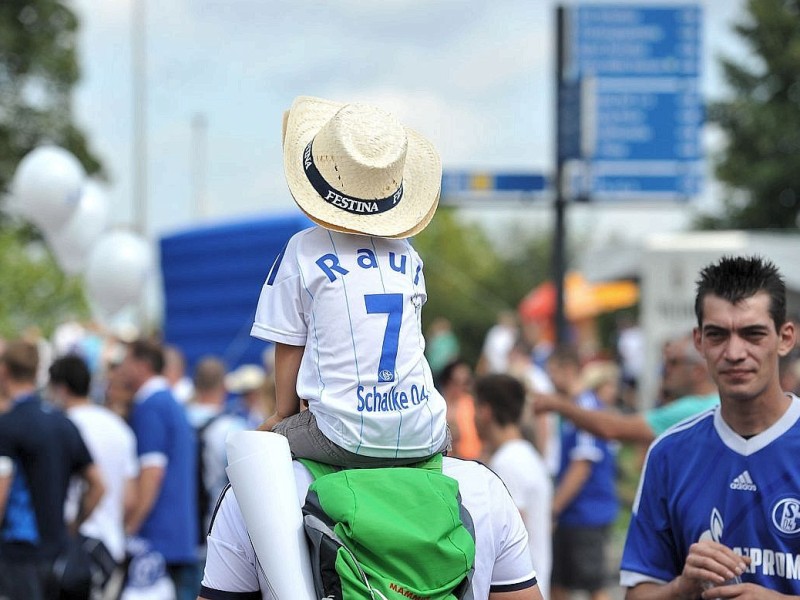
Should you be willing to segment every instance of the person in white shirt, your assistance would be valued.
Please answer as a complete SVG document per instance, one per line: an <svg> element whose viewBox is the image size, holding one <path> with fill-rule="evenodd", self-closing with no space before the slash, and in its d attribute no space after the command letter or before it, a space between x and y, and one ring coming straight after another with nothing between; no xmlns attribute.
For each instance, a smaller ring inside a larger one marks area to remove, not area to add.
<svg viewBox="0 0 800 600"><path fill-rule="evenodd" d="M505 311L498 314L497 321L487 332L484 340L481 353L476 370L477 374L507 373L509 366L509 356L520 334L515 313L511 311Z"/></svg>
<svg viewBox="0 0 800 600"><path fill-rule="evenodd" d="M77 355L68 355L55 360L49 368L49 386L55 401L63 407L68 417L77 427L102 475L106 491L95 510L81 525L80 532L85 535L102 541L116 561L121 564L125 557L124 513L135 503L135 479L138 474L138 463L135 438L129 426L117 415L105 407L93 403L88 399L91 377L85 361ZM68 497L67 512L76 510L75 502L77 489L72 488Z"/></svg>
<svg viewBox="0 0 800 600"><path fill-rule="evenodd" d="M444 400L434 387L421 328L421 309L427 298L421 259L407 239L428 225L437 207L441 182L441 163L433 145L417 133L403 126L395 117L375 107L359 103L343 105L316 98L297 97L286 117L284 132L284 167L291 194L302 210L318 225L295 234L275 261L262 288L251 335L275 343L276 413L261 427L287 436L293 455L341 466L367 466L409 464L449 448Z"/></svg>
<svg viewBox="0 0 800 600"><path fill-rule="evenodd" d="M294 456L346 467L385 467L412 464L449 448L444 400L434 387L421 329L421 308L427 298L421 260L407 240L429 223L437 207L441 183L441 162L432 144L380 109L362 104L342 104L301 96L284 117L284 167L291 194L302 210L318 225L293 236L273 264L262 290L251 335L275 343L277 413L263 426L286 436ZM462 507L473 523L475 546L472 597L511 600L541 600L527 546L527 532L502 482L482 464L443 457L441 473L457 481ZM200 598L272 598L269 567L258 561L232 488L227 488L211 526ZM298 502L302 503L312 479L306 467L296 461L293 469L298 488ZM425 543L418 558L424 562Z"/></svg>
<svg viewBox="0 0 800 600"><path fill-rule="evenodd" d="M193 374L193 381L194 396L186 406L187 419L196 432L199 446L198 461L199 472L204 493L198 496L198 500L203 500L203 506L198 506L201 516L200 539L204 540L216 501L229 480L226 473L227 461L225 442L229 433L247 429L247 423L243 417L225 412L225 404L227 393L225 384L226 368L222 361L212 356L205 356L198 361Z"/></svg>
<svg viewBox="0 0 800 600"><path fill-rule="evenodd" d="M525 403L525 389L522 383L512 376L496 374L479 377L474 384L475 414L476 427L489 457L488 465L504 482L523 519L528 534L531 559L537 574L537 581L544 598L549 598L549 582L552 562L551 533L551 512L553 489L546 465L532 444L523 438L520 425Z"/></svg>
<svg viewBox="0 0 800 600"><path fill-rule="evenodd" d="M527 542L527 534L522 519L502 481L486 467L478 462L444 457L442 468L444 474L457 480L463 508L469 513L475 532L475 560L470 589L473 599L506 600L543 600L537 583L540 579L532 564ZM213 520L208 540L208 552L200 595L201 599L258 600L274 600L269 583L270 573L265 570L257 558L233 489L229 486L226 490ZM310 474L303 465L297 461L293 463L298 492L298 503L303 504L306 491L312 480Z"/></svg>

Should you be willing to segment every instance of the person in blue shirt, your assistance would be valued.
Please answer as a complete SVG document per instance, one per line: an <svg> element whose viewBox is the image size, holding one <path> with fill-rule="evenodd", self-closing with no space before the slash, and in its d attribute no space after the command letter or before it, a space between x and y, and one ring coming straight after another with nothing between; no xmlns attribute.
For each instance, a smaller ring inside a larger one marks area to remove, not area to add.
<svg viewBox="0 0 800 600"><path fill-rule="evenodd" d="M579 429L570 421L562 420L560 432L561 437L560 462L552 503L552 510L555 526L553 537L553 558L551 600L568 600L570 591L582 590L589 592L592 600L606 600L608 577L606 554L610 532L610 526L616 518L618 507L615 483L616 469L614 452L609 443ZM547 371L557 392L585 409L597 412L603 410L604 405L593 391L584 389L580 380L581 364L577 350L571 346L557 346L547 361Z"/></svg>
<svg viewBox="0 0 800 600"><path fill-rule="evenodd" d="M135 508L126 517L126 533L140 538L163 557L169 575L175 585L178 600L194 599L199 591L200 574L196 558L196 544L198 537L196 479L196 437L183 408L175 399L162 373L165 361L162 346L147 340L137 340L130 344L121 366L125 378L136 391L130 417L130 423L136 437L140 468Z"/></svg>
<svg viewBox="0 0 800 600"><path fill-rule="evenodd" d="M774 598L800 595L800 399L780 388L778 362L795 346L795 325L786 319L786 293L783 278L771 262L759 257L725 257L701 270L696 289L694 343L704 357L720 394L720 405L672 428L651 445L640 482L621 563L621 584L627 587L627 600L681 598Z"/></svg>

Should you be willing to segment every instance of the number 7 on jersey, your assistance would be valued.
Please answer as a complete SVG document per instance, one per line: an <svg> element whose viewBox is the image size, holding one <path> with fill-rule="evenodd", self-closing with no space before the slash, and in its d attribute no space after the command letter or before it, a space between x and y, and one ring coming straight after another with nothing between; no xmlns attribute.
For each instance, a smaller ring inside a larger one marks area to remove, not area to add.
<svg viewBox="0 0 800 600"><path fill-rule="evenodd" d="M403 303L403 295L398 293L388 294L368 294L364 296L367 313L372 314L386 313L388 316L384 336L378 370L378 382L390 382L394 380L400 330L402 321Z"/></svg>

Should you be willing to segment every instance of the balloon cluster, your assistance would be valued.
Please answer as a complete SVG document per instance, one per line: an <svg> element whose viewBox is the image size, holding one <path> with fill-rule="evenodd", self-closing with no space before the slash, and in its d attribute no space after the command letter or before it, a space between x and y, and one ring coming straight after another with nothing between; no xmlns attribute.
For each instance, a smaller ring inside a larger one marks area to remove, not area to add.
<svg viewBox="0 0 800 600"><path fill-rule="evenodd" d="M74 155L58 146L40 146L28 153L19 164L13 178L7 203L9 209L39 227L63 272L73 275L83 274L90 303L103 314L97 316L110 317L125 307L140 301L147 280L152 270L153 256L149 244L139 235L130 231L109 229L109 209L106 194L102 186L87 177L83 167Z"/></svg>

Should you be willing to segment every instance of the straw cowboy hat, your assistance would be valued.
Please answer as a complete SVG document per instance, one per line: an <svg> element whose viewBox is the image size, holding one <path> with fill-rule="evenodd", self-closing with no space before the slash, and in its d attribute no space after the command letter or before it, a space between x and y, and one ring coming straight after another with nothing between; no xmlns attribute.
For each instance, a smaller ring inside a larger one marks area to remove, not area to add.
<svg viewBox="0 0 800 600"><path fill-rule="evenodd" d="M312 97L297 97L284 118L284 168L289 188L298 206L317 224L330 230L390 238L407 238L423 230L431 220L438 204L441 182L441 161L433 145L418 133L405 127L392 115L376 107L359 103L343 104Z"/></svg>

